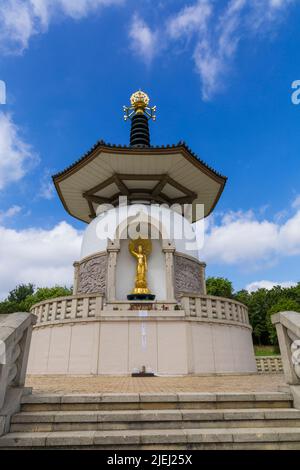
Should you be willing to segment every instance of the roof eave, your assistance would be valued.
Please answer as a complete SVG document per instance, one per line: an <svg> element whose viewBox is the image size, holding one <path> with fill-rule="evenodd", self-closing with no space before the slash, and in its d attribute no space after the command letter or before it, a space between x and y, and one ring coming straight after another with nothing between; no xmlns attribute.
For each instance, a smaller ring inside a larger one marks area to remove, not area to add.
<svg viewBox="0 0 300 470"><path fill-rule="evenodd" d="M227 181L227 177L219 173L196 155L186 144L185 142L181 141L179 143L165 146L137 147L130 147L123 145L110 145L101 140L80 158L67 168L52 176L53 181L61 181L81 167L82 164L94 159L98 155L99 151L103 151L119 153L130 153L134 154L141 153L150 153L154 151L156 153L176 153L182 151L186 156L190 157L195 161L201 164L201 166L207 170L212 175L216 178Z"/></svg>
<svg viewBox="0 0 300 470"><path fill-rule="evenodd" d="M52 176L54 184L60 199L67 213L78 220L87 223L89 222L73 214L68 207L61 191L59 183L78 171L81 167L96 158L99 152L124 153L138 154L139 153L164 153L177 153L181 152L185 158L220 184L220 188L208 213L203 217L206 217L211 214L218 202L223 191L228 178L222 175L208 165L202 160L182 141L175 145L159 146L152 146L148 148L142 147L132 147L117 145L110 145L101 140L94 145L89 151L71 165L64 170Z"/></svg>

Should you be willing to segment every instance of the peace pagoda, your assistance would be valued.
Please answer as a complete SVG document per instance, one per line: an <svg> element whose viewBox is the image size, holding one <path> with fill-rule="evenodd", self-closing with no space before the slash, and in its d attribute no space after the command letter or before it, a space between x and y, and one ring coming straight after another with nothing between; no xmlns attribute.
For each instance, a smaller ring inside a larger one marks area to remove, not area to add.
<svg viewBox="0 0 300 470"><path fill-rule="evenodd" d="M205 266L194 227L196 222L211 214L223 191L227 179L200 160L182 141L175 145L155 146L150 145L149 120L155 120L156 108L149 105L149 97L143 91L138 91L130 97L130 106L124 107L125 117L131 125L129 146L105 144L101 139L79 160L52 178L66 212L86 224L79 259L74 264L73 295L45 301L35 305L31 311L37 316L37 322L33 329L28 368L28 374L101 375L176 375L218 373L243 373L256 372L256 367L247 308L235 300L206 295Z"/></svg>

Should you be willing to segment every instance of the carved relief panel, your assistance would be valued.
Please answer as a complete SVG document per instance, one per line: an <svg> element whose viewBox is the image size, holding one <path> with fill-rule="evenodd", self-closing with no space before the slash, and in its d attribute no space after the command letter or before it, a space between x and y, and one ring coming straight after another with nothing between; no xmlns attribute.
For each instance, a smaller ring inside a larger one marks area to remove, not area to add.
<svg viewBox="0 0 300 470"><path fill-rule="evenodd" d="M178 298L181 292L191 293L205 294L204 277L204 265L198 262L183 256L175 255L174 259L175 288L175 297Z"/></svg>
<svg viewBox="0 0 300 470"><path fill-rule="evenodd" d="M79 266L78 279L78 288L77 293L100 293L105 294L106 287L107 269L107 254L102 254L104 255L99 255L82 262Z"/></svg>

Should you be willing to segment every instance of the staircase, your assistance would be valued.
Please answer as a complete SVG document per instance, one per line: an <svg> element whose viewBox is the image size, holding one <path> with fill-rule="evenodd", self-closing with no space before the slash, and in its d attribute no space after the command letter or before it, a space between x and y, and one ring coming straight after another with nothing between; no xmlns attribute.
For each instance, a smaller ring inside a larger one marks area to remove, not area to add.
<svg viewBox="0 0 300 470"><path fill-rule="evenodd" d="M83 395L35 394L23 397L20 412L12 416L10 432L0 438L0 448L80 448L124 450L131 449L183 450L202 449L300 449L300 411L292 408L292 397L287 393L274 392L270 393L165 393L156 394L150 393L111 394L107 393Z"/></svg>

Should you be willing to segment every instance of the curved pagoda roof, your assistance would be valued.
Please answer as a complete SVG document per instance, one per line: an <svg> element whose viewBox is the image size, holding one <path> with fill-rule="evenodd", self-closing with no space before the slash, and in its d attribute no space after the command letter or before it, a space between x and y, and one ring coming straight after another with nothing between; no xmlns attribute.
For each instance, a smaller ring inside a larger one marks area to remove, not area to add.
<svg viewBox="0 0 300 470"><path fill-rule="evenodd" d="M89 223L96 215L97 207L101 204L107 203L117 206L119 201L119 196L126 196L130 202L145 200L153 203L182 204L204 204L204 217L208 216L212 212L220 197L225 185L227 178L218 173L195 155L184 142L169 146L120 146L108 144L101 140L94 145L85 155L63 171L53 176L55 187L64 206L69 214L82 221ZM198 220L197 212L193 211L193 221Z"/></svg>

